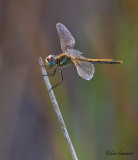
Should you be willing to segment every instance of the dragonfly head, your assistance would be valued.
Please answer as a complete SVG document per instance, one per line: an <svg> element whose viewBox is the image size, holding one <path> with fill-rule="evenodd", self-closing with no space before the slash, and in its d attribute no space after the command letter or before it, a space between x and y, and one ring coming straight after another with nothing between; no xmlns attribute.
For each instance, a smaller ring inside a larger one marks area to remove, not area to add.
<svg viewBox="0 0 138 160"><path fill-rule="evenodd" d="M45 61L47 65L52 66L56 65L55 64L55 59L54 55L48 55L50 56L46 57Z"/></svg>

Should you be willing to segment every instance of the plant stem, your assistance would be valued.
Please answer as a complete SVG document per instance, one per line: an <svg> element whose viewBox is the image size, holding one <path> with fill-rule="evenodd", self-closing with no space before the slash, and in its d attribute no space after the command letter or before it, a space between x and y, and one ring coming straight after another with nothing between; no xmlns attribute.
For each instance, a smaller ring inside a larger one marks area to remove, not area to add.
<svg viewBox="0 0 138 160"><path fill-rule="evenodd" d="M49 92L49 95L55 111L56 113L60 124L65 137L67 141L67 144L69 148L70 152L72 156L72 159L74 160L78 160L77 156L71 141L66 127L61 113L57 102L54 94L53 89L50 88L52 88L49 80L48 76L43 76L45 83ZM43 61L41 57L38 58L39 63L42 73L42 75L47 75L46 69L45 69Z"/></svg>

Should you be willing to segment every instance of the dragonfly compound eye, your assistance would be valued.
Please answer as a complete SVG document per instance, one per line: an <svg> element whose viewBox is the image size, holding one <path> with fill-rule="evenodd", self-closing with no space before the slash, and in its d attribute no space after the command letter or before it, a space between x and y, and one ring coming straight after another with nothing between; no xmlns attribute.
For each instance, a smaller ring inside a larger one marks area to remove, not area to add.
<svg viewBox="0 0 138 160"><path fill-rule="evenodd" d="M55 61L54 60L54 57L50 56L52 57L49 57L48 61L51 62Z"/></svg>
<svg viewBox="0 0 138 160"><path fill-rule="evenodd" d="M54 66L55 64L55 60L53 55L48 55L50 56L46 57L45 61L47 65Z"/></svg>

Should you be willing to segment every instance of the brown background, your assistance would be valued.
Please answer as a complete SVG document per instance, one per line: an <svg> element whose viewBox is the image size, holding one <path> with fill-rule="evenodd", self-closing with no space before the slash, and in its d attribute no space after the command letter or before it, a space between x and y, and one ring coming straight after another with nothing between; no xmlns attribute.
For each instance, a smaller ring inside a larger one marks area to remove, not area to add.
<svg viewBox="0 0 138 160"><path fill-rule="evenodd" d="M104 159L131 159L133 160L138 158L138 106L138 84L137 86L138 78L138 18L138 0L123 0L119 1L113 0L66 0L68 1L61 0L57 1L49 0L0 0L0 160L66 160L71 158L68 148L50 101L37 60L40 55L43 59L50 54L60 54L61 50L58 35L55 26L57 22L61 22L69 29L76 40L76 44L75 48L83 52L85 57L94 58L111 58L124 61L124 65L95 65L95 71L94 78L90 81L86 81L79 77L74 66L63 70L65 82L54 90L62 113L70 135L79 159L83 159L87 160L95 159L99 160ZM133 156L118 157L108 156L104 153L108 150L127 152L133 152ZM51 79L51 83L55 85L60 79L58 72L55 77Z"/></svg>

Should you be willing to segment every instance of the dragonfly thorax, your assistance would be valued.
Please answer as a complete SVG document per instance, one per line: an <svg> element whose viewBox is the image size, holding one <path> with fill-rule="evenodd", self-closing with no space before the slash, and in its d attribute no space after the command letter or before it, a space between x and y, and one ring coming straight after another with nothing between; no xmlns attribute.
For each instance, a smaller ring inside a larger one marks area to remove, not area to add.
<svg viewBox="0 0 138 160"><path fill-rule="evenodd" d="M52 66L56 65L55 64L55 62L56 60L54 55L48 55L50 56L46 57L45 61L47 65Z"/></svg>

